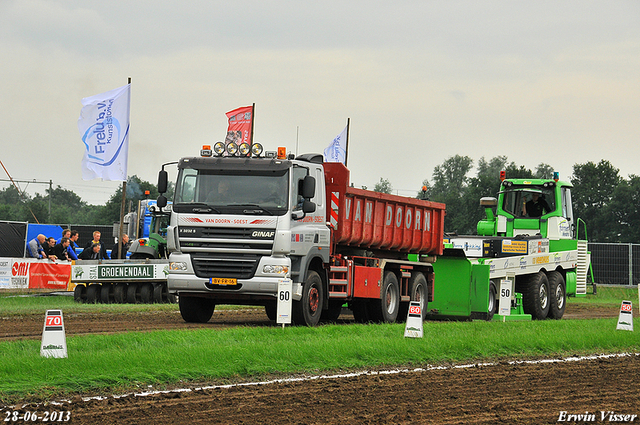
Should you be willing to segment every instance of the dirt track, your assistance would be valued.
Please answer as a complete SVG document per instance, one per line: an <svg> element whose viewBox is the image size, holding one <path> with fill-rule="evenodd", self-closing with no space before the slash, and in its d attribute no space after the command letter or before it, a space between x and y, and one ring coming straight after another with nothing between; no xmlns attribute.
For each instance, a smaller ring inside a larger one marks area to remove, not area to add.
<svg viewBox="0 0 640 425"><path fill-rule="evenodd" d="M38 406L38 410L70 411L71 424L118 424L293 423L317 424L324 423L357 423L534 424L557 423L563 410L567 414L595 414L594 420L580 423L603 423L600 411L640 415L640 391L635 380L640 374L640 357L633 356L572 362L527 364L509 364L505 362L495 365L474 367L324 379L178 392L141 397L131 396L84 401L80 397L55 408ZM207 325L191 325L184 323L178 312L140 313L124 315L65 314L66 335L111 332L115 329L138 330L197 327L252 326L271 326L262 310L258 310L217 311ZM43 316L25 316L18 320L1 319L0 339L41 338ZM617 309L585 308L569 305L564 319L599 317L617 317ZM198 387L215 386L215 382L199 383ZM34 410L36 406L24 406L21 411ZM1 419L6 419L6 409L0 409ZM341 320L350 321L352 317L345 315Z"/></svg>

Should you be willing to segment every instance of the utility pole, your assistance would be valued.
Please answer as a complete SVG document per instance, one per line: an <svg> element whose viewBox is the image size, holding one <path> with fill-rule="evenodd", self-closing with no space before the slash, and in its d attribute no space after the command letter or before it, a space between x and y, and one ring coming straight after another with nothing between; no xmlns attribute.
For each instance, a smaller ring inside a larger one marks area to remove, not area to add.
<svg viewBox="0 0 640 425"><path fill-rule="evenodd" d="M25 180L0 179L0 181L11 182L15 185L16 189L22 198L22 192L15 183L26 183L45 184L49 184L48 207L48 221L50 222L51 218L52 188L52 180L47 181ZM37 217L36 220L37 222Z"/></svg>

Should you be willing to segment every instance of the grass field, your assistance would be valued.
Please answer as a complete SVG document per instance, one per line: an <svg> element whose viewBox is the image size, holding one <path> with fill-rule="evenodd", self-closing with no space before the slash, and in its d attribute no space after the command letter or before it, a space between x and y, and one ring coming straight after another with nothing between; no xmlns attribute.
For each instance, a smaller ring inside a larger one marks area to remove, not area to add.
<svg viewBox="0 0 640 425"><path fill-rule="evenodd" d="M215 380L219 382L268 376L274 374L316 374L337 370L408 366L505 358L548 357L584 354L639 351L640 339L637 332L615 331L616 319L520 322L425 322L423 339L403 338L404 324L330 325L313 328L290 327L210 329L134 332L110 335L88 335L67 337L68 359L52 359L40 357L40 341L29 340L0 342L0 403L9 403L23 399L45 399L53 395L80 393L84 394L137 389L162 388L186 381ZM49 308L62 308L66 313L76 311L110 311L144 309L177 309L177 305L85 305L73 303L72 297L1 297L0 302L0 317L10 317L31 312L42 313ZM571 299L569 303L620 304L620 299L630 299L636 304L638 295L635 289L598 287L598 295L579 299Z"/></svg>

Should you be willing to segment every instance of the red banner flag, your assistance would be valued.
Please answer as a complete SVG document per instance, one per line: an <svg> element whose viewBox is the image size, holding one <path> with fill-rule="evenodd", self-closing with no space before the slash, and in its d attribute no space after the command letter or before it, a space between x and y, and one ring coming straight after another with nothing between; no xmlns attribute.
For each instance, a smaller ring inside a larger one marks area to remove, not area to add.
<svg viewBox="0 0 640 425"><path fill-rule="evenodd" d="M229 122L228 131L225 140L225 147L232 142L236 143L238 146L242 143L252 144L252 134L253 106L249 106L245 107L241 107L226 113Z"/></svg>

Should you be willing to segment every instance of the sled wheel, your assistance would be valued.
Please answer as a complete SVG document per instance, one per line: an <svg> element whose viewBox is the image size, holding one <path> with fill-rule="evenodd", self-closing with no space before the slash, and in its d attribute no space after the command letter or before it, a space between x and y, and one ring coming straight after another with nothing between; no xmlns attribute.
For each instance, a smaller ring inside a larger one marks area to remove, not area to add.
<svg viewBox="0 0 640 425"><path fill-rule="evenodd" d="M142 303L149 304L153 302L153 285L150 283L146 283L141 285L140 292L140 298Z"/></svg>
<svg viewBox="0 0 640 425"><path fill-rule="evenodd" d="M82 284L79 284L75 286L74 291L74 301L77 302L81 303L86 302L86 286Z"/></svg>
<svg viewBox="0 0 640 425"><path fill-rule="evenodd" d="M105 304L108 304L112 302L113 296L113 287L111 283L104 283L101 285L100 296L100 301Z"/></svg>
<svg viewBox="0 0 640 425"><path fill-rule="evenodd" d="M113 294L114 302L120 304L126 303L127 285L124 283L116 283L114 286L113 290Z"/></svg>
<svg viewBox="0 0 640 425"><path fill-rule="evenodd" d="M139 302L138 297L139 286L138 285L134 283L130 283L127 287L126 299L127 303L131 304L135 304Z"/></svg>
<svg viewBox="0 0 640 425"><path fill-rule="evenodd" d="M92 284L87 287L86 293L86 297L87 303L95 303L98 301L98 297L101 289L101 285L97 284Z"/></svg>

